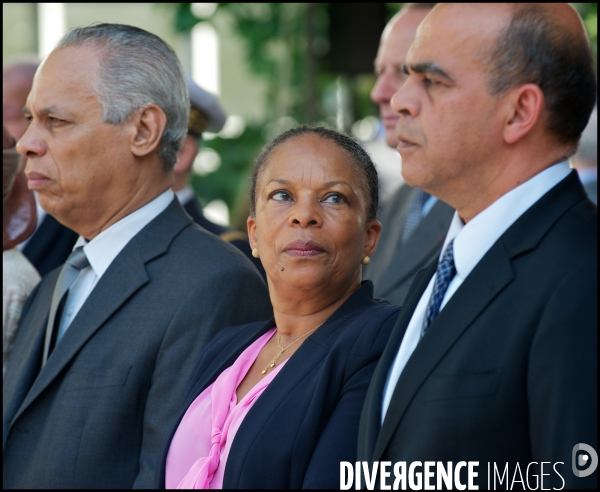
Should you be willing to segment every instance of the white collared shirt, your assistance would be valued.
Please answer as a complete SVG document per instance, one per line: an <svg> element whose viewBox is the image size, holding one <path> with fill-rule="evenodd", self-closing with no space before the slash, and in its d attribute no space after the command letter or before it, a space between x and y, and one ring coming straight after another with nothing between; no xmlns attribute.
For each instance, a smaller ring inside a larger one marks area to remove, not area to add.
<svg viewBox="0 0 600 492"><path fill-rule="evenodd" d="M457 273L449 285L439 310L441 310L482 258L506 230L525 212L544 195L567 176L571 171L566 160L546 169L501 197L465 225L456 211L438 259L441 260L449 242L454 238L454 259ZM422 295L409 323L395 360L390 369L382 397L382 424L394 391L403 370L419 341L426 310L433 288L437 274L434 274Z"/></svg>
<svg viewBox="0 0 600 492"><path fill-rule="evenodd" d="M82 270L71 286L64 309L57 338L57 342L63 336L72 321L102 276L116 257L136 234L168 207L174 197L173 191L168 189L156 198L139 209L123 218L100 233L89 242L80 236L73 249L82 246L90 265Z"/></svg>

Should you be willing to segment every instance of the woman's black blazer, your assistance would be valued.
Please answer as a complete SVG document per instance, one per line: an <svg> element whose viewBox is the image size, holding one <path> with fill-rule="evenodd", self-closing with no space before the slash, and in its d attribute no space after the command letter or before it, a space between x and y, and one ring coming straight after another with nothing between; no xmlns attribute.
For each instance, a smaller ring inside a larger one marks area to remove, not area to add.
<svg viewBox="0 0 600 492"><path fill-rule="evenodd" d="M388 339L400 309L385 300L373 299L373 284L366 280L321 327L304 341L246 415L233 441L226 465L223 488L339 488L340 461L354 462L356 458L358 429L362 407L373 372ZM232 364L245 348L274 326L274 318L265 323L255 323L224 329L206 346L192 379L190 388L175 424L164 443L159 456L157 487L164 488L166 458L173 435L187 409L199 394L214 381L223 370Z"/></svg>

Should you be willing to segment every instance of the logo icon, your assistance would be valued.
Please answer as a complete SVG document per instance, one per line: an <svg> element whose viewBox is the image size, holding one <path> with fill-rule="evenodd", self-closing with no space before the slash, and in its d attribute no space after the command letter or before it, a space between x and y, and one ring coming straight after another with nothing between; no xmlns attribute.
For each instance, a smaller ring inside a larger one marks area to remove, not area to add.
<svg viewBox="0 0 600 492"><path fill-rule="evenodd" d="M598 456L593 447L583 443L579 443L574 446L572 452L572 469L575 476L582 478L591 475L596 470L598 463Z"/></svg>

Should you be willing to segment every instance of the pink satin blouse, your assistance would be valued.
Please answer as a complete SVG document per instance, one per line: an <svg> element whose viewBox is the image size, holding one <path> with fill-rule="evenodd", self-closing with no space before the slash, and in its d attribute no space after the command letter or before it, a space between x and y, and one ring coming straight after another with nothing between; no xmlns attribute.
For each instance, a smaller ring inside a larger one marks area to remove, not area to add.
<svg viewBox="0 0 600 492"><path fill-rule="evenodd" d="M282 362L253 387L238 403L236 393L237 387L244 378L261 350L275 332L277 328L272 328L243 351L233 365L223 371L212 385L208 386L191 404L181 421L173 437L167 457L165 481L166 489L183 488L218 489L222 488L224 471L228 455L235 435L244 418L254 403L282 368L286 361Z"/></svg>

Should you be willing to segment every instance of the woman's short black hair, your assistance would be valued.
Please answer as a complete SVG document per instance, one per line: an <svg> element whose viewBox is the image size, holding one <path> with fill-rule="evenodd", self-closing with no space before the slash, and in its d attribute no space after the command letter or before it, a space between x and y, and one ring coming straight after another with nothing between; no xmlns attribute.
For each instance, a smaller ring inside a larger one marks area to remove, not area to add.
<svg viewBox="0 0 600 492"><path fill-rule="evenodd" d="M365 190L368 190L370 201L367 216L367 221L375 220L378 206L379 187L377 171L370 157L360 144L351 137L343 133L321 126L312 127L307 125L301 125L282 133L265 145L255 160L252 176L250 195L251 206L250 211L251 216L255 216L256 198L256 188L258 179L273 150L286 141L302 135L313 134L334 143L345 151L361 176Z"/></svg>

